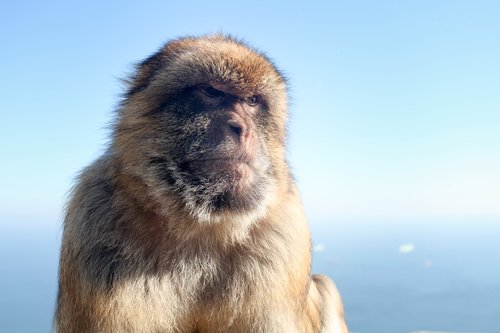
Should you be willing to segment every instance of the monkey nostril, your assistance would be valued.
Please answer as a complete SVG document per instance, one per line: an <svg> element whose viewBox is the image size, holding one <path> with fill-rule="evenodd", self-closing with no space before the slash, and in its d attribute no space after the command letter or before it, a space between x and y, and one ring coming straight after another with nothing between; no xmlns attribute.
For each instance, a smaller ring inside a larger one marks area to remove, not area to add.
<svg viewBox="0 0 500 333"><path fill-rule="evenodd" d="M242 133L243 130L242 130L241 126L229 124L229 128L233 133L237 135L238 138L241 137Z"/></svg>
<svg viewBox="0 0 500 333"><path fill-rule="evenodd" d="M229 119L226 124L226 128L227 134L235 137L239 140L243 138L245 136L246 130L246 124L240 119Z"/></svg>

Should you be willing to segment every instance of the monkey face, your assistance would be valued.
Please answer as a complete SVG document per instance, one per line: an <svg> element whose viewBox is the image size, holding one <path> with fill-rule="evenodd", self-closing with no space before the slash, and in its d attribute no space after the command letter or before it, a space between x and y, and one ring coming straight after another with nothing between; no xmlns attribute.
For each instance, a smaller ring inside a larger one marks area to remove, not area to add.
<svg viewBox="0 0 500 333"><path fill-rule="evenodd" d="M201 207L210 212L221 212L225 210L241 211L254 209L263 199L263 194L268 191L271 168L270 158L262 132L264 128L258 128L257 116L265 111L257 96L244 98L234 95L223 86L214 84L208 85L203 84L187 88L151 116L155 118L159 129L149 138L157 142L158 152L163 152L163 157L155 155L151 160L152 169L159 184L170 188L190 206L197 209Z"/></svg>
<svg viewBox="0 0 500 333"><path fill-rule="evenodd" d="M284 170L284 150L286 107L286 89L283 78L267 59L240 43L226 37L216 36L202 42L195 39L180 40L168 44L158 53L141 64L138 75L132 85L116 130L116 140L120 145L136 148L122 153L130 156L128 163L136 166L135 171L147 184L147 188L159 198L174 199L200 220L216 220L219 215L251 213L264 210L280 170Z"/></svg>

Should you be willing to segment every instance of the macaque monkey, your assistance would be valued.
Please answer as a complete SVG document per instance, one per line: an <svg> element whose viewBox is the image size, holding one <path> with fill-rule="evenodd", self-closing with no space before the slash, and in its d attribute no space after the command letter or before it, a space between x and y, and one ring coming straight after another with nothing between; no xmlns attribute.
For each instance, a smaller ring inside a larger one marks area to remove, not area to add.
<svg viewBox="0 0 500 333"><path fill-rule="evenodd" d="M135 333L324 332L347 333L341 300L332 281L324 275L310 275L311 247L310 234L299 194L286 161L285 150L287 113L287 89L285 79L265 56L231 37L223 35L211 35L198 38L189 37L171 41L137 66L136 72L127 82L127 91L118 109L110 144L104 154L82 172L72 193L65 218L60 263L59 290L54 329L62 333L130 332Z"/></svg>

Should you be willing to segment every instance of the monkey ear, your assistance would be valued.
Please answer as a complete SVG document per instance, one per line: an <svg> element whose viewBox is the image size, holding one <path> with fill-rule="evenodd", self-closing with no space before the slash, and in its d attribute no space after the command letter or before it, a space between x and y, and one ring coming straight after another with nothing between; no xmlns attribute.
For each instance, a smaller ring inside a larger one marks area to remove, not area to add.
<svg viewBox="0 0 500 333"><path fill-rule="evenodd" d="M143 61L136 65L136 72L128 79L124 80L127 87L126 97L129 97L146 88L150 83L154 77L167 62L175 57L175 55L180 53L188 47L192 41L192 38L186 37L186 38L174 40L166 44L158 51Z"/></svg>
<svg viewBox="0 0 500 333"><path fill-rule="evenodd" d="M165 57L164 52L165 48L160 49L160 50L143 61L137 64L135 73L131 75L128 79L123 80L127 87L126 97L129 97L142 90L148 86L152 79L159 70L163 66Z"/></svg>

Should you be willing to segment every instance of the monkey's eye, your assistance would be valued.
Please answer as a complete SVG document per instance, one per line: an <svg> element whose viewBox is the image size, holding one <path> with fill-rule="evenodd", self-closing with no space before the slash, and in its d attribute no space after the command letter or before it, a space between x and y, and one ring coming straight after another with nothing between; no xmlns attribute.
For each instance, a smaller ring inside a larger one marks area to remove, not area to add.
<svg viewBox="0 0 500 333"><path fill-rule="evenodd" d="M216 89L211 86L206 86L201 88L204 94L211 98L218 98L224 96L225 93L222 91Z"/></svg>
<svg viewBox="0 0 500 333"><path fill-rule="evenodd" d="M259 102L259 97L257 95L253 95L253 96L248 97L245 102L250 106L256 106Z"/></svg>

